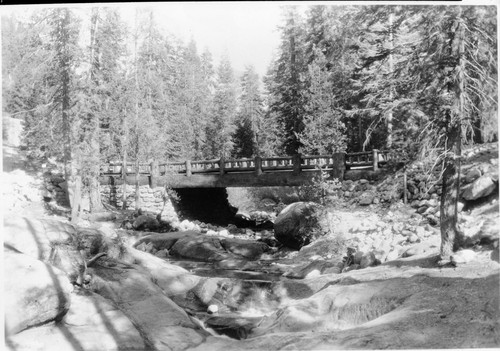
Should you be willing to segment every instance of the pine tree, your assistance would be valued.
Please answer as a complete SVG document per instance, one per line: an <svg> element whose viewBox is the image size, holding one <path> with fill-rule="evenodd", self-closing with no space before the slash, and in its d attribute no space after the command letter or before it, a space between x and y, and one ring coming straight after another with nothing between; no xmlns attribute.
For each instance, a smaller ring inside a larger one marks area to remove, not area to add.
<svg viewBox="0 0 500 351"><path fill-rule="evenodd" d="M277 103L277 99L276 95L272 93L276 88L276 83L274 80L273 69L273 65L270 65L267 73L263 78L263 116L261 129L261 133L259 139L260 144L259 149L261 156L267 157L279 155L279 156L286 155L282 147L284 138L284 134L280 128L277 114L271 107Z"/></svg>
<svg viewBox="0 0 500 351"><path fill-rule="evenodd" d="M419 111L427 119L422 127L425 131L420 144L424 147L444 147L445 151L442 157L444 171L442 175L443 187L441 201L441 258L446 261L461 243L457 226L457 204L460 184L461 150L462 143L471 141L474 119L481 113L497 108L497 102L487 92L496 91L496 69L497 57L494 27L486 27L492 32L484 31L483 23L491 23L496 14L495 7L467 6L436 7L406 8L406 15L411 21L413 29L419 31L419 39L411 44L413 53L398 69L399 75L410 79L412 83L408 97L413 101L411 108Z"/></svg>
<svg viewBox="0 0 500 351"><path fill-rule="evenodd" d="M84 184L90 195L90 211L94 212L102 209L102 204L100 199L99 178L99 165L107 159L110 145L105 135L109 133L109 120L117 117L118 112L113 95L118 84L119 70L119 61L124 53L124 30L117 11L106 8L92 8L90 15L90 41L87 51L86 59L89 68L79 90L79 112L82 122L81 126L82 140L82 172Z"/></svg>
<svg viewBox="0 0 500 351"><path fill-rule="evenodd" d="M394 83L393 74L395 61L407 54L400 52L398 42L407 40L402 31L401 24L403 18L401 14L401 7L391 6L366 6L353 16L355 21L363 24L357 30L358 41L356 39L358 68L355 86L359 97L359 104L355 112L358 124L358 142L363 149L370 148L392 148L394 139L394 119L399 116L398 111L398 106L401 102L398 98ZM364 135L360 134L364 130Z"/></svg>
<svg viewBox="0 0 500 351"><path fill-rule="evenodd" d="M263 108L263 104L259 89L259 78L253 66L247 66L241 80L241 88L242 92L239 100L240 104L237 119L237 128L235 134L235 148L234 152L236 157L250 157L260 155L259 145L262 132Z"/></svg>
<svg viewBox="0 0 500 351"><path fill-rule="evenodd" d="M216 83L215 79L215 68L214 70L212 55L206 47L201 56L201 84L199 88L199 116L198 114L199 122L197 128L201 129L199 133L203 133L203 143L196 151L196 157L203 158L207 155L207 150L209 150L209 142L210 136L206 134L207 129L211 118L211 112L213 108L213 98L214 96Z"/></svg>
<svg viewBox="0 0 500 351"><path fill-rule="evenodd" d="M117 10L108 8L100 9L101 16L97 28L95 40L96 52L94 56L94 64L95 68L93 72L96 92L99 97L97 101L99 112L100 134L100 150L102 162L115 161L121 158L122 154L121 150L122 146L120 140L123 134L124 112L126 98L124 92L126 84L125 71L122 66L122 62L127 54L125 42L126 36L126 28Z"/></svg>
<svg viewBox="0 0 500 351"><path fill-rule="evenodd" d="M334 53L334 38L332 38L333 31L332 27L340 25L336 21L338 17L337 13L342 11L344 7L338 7L332 8L331 6L319 5L313 5L309 7L307 14L305 34L307 64L311 64L316 56L316 52L320 52L325 58L330 59Z"/></svg>
<svg viewBox="0 0 500 351"><path fill-rule="evenodd" d="M78 25L78 20L68 8L58 8L49 11L47 20L50 27L50 41L49 46L54 55L47 79L54 88L54 100L57 107L53 112L60 115L60 125L61 141L63 152L65 178L68 185L68 193L72 211L71 216L72 221L77 221L80 212L81 190L81 156L78 152L77 148L79 140L77 124L74 123L74 114L72 110L73 106L75 80L74 71L79 55L78 38L79 34Z"/></svg>
<svg viewBox="0 0 500 351"><path fill-rule="evenodd" d="M141 207L139 185L139 163L144 162L149 162L161 153L163 141L161 137L161 132L164 127L162 123L163 102L158 97L162 95L163 87L163 82L159 68L163 59L163 39L155 22L153 12L149 10L141 13L137 9L133 37L134 44L133 67L133 83L131 91L133 100L132 119L129 124L129 146L128 153L133 157L135 165L135 206L137 210Z"/></svg>
<svg viewBox="0 0 500 351"><path fill-rule="evenodd" d="M358 138L357 127L355 122L357 117L353 110L357 108L359 100L355 93L352 84L356 66L357 57L355 39L357 35L356 30L359 25L354 18L360 7L315 5L310 7L307 15L305 35L307 39L306 57L309 65L316 61L324 61L322 70L329 76L332 98L332 103L335 107L335 120L350 127L344 129L343 133L350 136L346 140L348 149L356 149L355 143ZM307 92L313 84L309 70L303 74L304 84L304 92L303 97L305 106L312 102L307 100L310 96Z"/></svg>
<svg viewBox="0 0 500 351"><path fill-rule="evenodd" d="M206 50L201 59L198 54L196 44L192 39L189 44L184 48L182 65L181 70L181 84L179 88L179 99L178 104L180 115L179 132L183 134L179 139L180 147L183 158L192 159L199 159L203 157L203 153L206 143L206 131L209 115L210 96L211 94L209 85L212 78L211 58L210 53Z"/></svg>
<svg viewBox="0 0 500 351"><path fill-rule="evenodd" d="M54 142L60 133L54 133L57 119L51 113L56 107L52 90L47 81L50 60L53 54L45 39L48 30L46 22L42 20L43 13L31 16L27 23L21 22L13 14L9 17L2 16L2 60L3 108L14 117L23 119L25 123L23 142L27 147L29 155L40 156L61 156L60 141Z"/></svg>
<svg viewBox="0 0 500 351"><path fill-rule="evenodd" d="M272 103L269 107L271 113L275 116L278 123L283 132L283 147L286 153L290 155L297 153L300 146L300 142L297 136L303 129L304 103L302 93L304 85L301 76L306 70L304 42L304 25L303 20L294 6L290 6L285 9L285 23L281 30L282 34L281 43L279 50L279 55L273 63L271 74L273 82L273 85L268 85L269 93L273 95Z"/></svg>
<svg viewBox="0 0 500 351"><path fill-rule="evenodd" d="M233 70L229 61L228 57L223 57L217 69L217 81L214 95L210 121L207 127L208 143L210 155L211 158L228 158L231 154L233 147L232 137L235 130L235 122L237 102L236 97L236 89Z"/></svg>
<svg viewBox="0 0 500 351"><path fill-rule="evenodd" d="M327 68L328 62L321 50L315 49L315 59L309 66L308 77L310 81L310 85L306 93L305 91L307 104L305 108L304 131L299 134L299 139L302 144L301 153L320 155L336 153L345 151L346 145L344 131L345 127L341 119L342 115L336 105L336 101L332 87L332 75Z"/></svg>

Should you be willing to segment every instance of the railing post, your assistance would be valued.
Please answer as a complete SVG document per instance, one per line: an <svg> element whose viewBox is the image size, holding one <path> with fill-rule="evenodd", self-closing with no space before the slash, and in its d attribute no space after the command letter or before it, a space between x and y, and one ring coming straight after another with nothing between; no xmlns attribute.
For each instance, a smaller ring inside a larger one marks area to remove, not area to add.
<svg viewBox="0 0 500 351"><path fill-rule="evenodd" d="M407 181L406 164L403 169L403 196L404 204L407 204L408 200L407 189Z"/></svg>
<svg viewBox="0 0 500 351"><path fill-rule="evenodd" d="M122 163L122 182L123 180L122 187L122 208L124 211L127 207L127 201L126 186L127 166L127 156L126 151L123 156Z"/></svg>
<svg viewBox="0 0 500 351"><path fill-rule="evenodd" d="M221 157L219 161L219 169L220 175L224 175L225 171L225 162L224 157Z"/></svg>
<svg viewBox="0 0 500 351"><path fill-rule="evenodd" d="M121 175L123 180L125 181L127 173L127 163L125 159L124 160L122 163L122 173Z"/></svg>
<svg viewBox="0 0 500 351"><path fill-rule="evenodd" d="M186 172L186 176L190 177L192 175L191 162L190 160L186 160L185 163Z"/></svg>
<svg viewBox="0 0 500 351"><path fill-rule="evenodd" d="M255 174L258 176L262 174L262 158L260 156L256 156L254 161L255 167Z"/></svg>
<svg viewBox="0 0 500 351"><path fill-rule="evenodd" d="M299 174L301 171L301 156L298 152L297 154L294 154L292 159L293 165L293 173L295 174Z"/></svg>
<svg viewBox="0 0 500 351"><path fill-rule="evenodd" d="M337 180L342 181L344 180L344 176L346 169L346 153L335 153L333 154L332 155L332 168L330 172L331 177L334 179L339 179Z"/></svg>
<svg viewBox="0 0 500 351"><path fill-rule="evenodd" d="M345 152L343 153L344 157L344 162L345 170L346 170L350 169L351 163L349 155Z"/></svg>
<svg viewBox="0 0 500 351"><path fill-rule="evenodd" d="M374 149L372 150L373 154L373 170L376 171L378 170L378 150L376 149Z"/></svg>
<svg viewBox="0 0 500 351"><path fill-rule="evenodd" d="M150 188L156 188L157 184L157 179L159 175L159 166L158 161L154 160L150 162L150 173L149 180Z"/></svg>
<svg viewBox="0 0 500 351"><path fill-rule="evenodd" d="M141 204L140 187L139 179L140 175L140 165L139 160L140 159L136 158L135 163L135 208L136 210L140 209Z"/></svg>

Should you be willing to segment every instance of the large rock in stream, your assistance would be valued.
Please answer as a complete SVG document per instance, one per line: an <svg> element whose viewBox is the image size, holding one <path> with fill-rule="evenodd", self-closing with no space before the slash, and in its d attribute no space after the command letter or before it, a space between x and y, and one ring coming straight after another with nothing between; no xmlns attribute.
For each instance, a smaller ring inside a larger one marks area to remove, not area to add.
<svg viewBox="0 0 500 351"><path fill-rule="evenodd" d="M165 294L176 292L167 290L171 290L172 286L180 282L177 278L182 271L172 267L173 271L166 271L170 265L157 262L159 259L153 256L146 258L140 254L136 257L142 261L141 266L124 264L110 259L107 267L97 266L91 270L94 277L92 285L92 290L115 303L120 309L136 326L148 345L148 349L161 350L183 350L193 347L202 343L208 334L192 321L186 313ZM183 286L191 286L192 282L186 282ZM164 271L159 271L154 267L163 268Z"/></svg>
<svg viewBox="0 0 500 351"><path fill-rule="evenodd" d="M167 250L170 256L208 262L215 262L230 259L240 258L252 260L256 260L264 253L270 250L268 245L262 242L232 238L213 236L207 236L195 231L183 231L185 232L162 233L153 234L142 237L134 244L135 248L140 249L148 246L156 251Z"/></svg>
<svg viewBox="0 0 500 351"><path fill-rule="evenodd" d="M228 258L229 254L226 252L219 239L215 237L207 237L199 236L197 237L185 237L178 240L171 248L169 252L172 256L211 262L212 261L219 261Z"/></svg>
<svg viewBox="0 0 500 351"><path fill-rule="evenodd" d="M158 251L161 250L170 250L173 245L180 239L185 238L195 238L201 235L201 233L194 231L178 231L180 232L159 233L155 233L143 236L138 241L133 244L134 248L140 249L147 245L151 245L151 247Z"/></svg>
<svg viewBox="0 0 500 351"><path fill-rule="evenodd" d="M139 215L135 220L132 225L135 230L155 230L159 228L159 223L157 219L147 215Z"/></svg>
<svg viewBox="0 0 500 351"><path fill-rule="evenodd" d="M483 175L470 184L466 186L462 195L464 199L469 201L476 200L483 197L487 196L492 193L496 189L496 185L493 181L489 176Z"/></svg>
<svg viewBox="0 0 500 351"><path fill-rule="evenodd" d="M284 245L297 250L306 245L312 242L318 238L330 232L327 210L322 206L313 202L297 202L289 205L282 210L275 220L274 225L275 238Z"/></svg>

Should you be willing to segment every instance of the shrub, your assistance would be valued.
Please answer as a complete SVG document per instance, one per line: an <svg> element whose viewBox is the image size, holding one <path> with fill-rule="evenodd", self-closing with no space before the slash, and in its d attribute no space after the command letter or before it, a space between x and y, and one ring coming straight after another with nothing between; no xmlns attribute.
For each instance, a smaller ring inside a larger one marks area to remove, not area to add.
<svg viewBox="0 0 500 351"><path fill-rule="evenodd" d="M331 175L324 169L320 166L315 166L319 172L317 176L313 177L311 184L304 185L299 188L299 196L301 199L301 201L318 201L325 206L326 203L327 195L331 195L335 198L337 191L342 187L341 182L338 178L330 179ZM332 200L332 197L328 198Z"/></svg>

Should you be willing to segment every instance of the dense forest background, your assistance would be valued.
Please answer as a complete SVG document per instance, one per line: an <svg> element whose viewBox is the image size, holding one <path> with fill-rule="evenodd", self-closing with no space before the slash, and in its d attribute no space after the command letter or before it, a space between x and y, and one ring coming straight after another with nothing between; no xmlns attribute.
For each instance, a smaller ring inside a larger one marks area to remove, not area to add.
<svg viewBox="0 0 500 351"><path fill-rule="evenodd" d="M495 6L335 6L313 5L302 16L294 6L282 7L281 43L265 77L259 77L251 65L240 76L236 76L228 57L215 63L209 50L200 51L194 41L185 43L160 31L153 11L137 9L133 26L127 26L116 8L99 7L82 9L57 8L35 11L29 20L3 16L2 21L2 45L3 109L12 116L25 120L25 140L29 152L35 156L52 157L65 162L67 176L78 174L84 187L93 188L99 172L99 164L112 160L135 161L201 159L302 154L326 154L367 150L374 148L412 150L424 147L445 147L452 152L454 141L479 143L497 140L497 23Z"/></svg>

